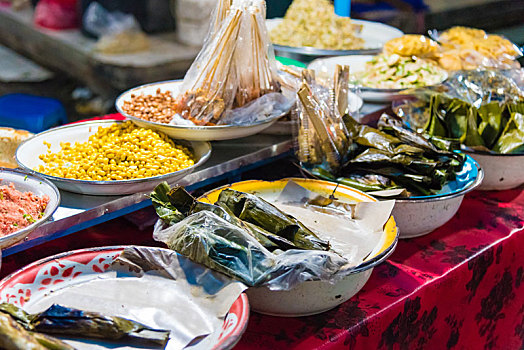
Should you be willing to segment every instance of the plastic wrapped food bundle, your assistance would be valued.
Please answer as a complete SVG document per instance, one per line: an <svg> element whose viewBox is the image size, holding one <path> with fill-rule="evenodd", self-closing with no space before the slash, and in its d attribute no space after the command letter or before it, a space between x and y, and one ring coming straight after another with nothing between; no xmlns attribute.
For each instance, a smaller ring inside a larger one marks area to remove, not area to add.
<svg viewBox="0 0 524 350"><path fill-rule="evenodd" d="M182 82L173 82L167 90L157 89L156 94L131 94L129 99L123 102L122 109L126 114L152 122L174 125L193 125L204 126L227 125L246 126L273 120L283 116L290 110L294 102L294 96L290 98L282 93L277 72L276 62L265 24L265 0L236 0L232 2L224 0L217 3L204 45L186 74Z"/></svg>
<svg viewBox="0 0 524 350"><path fill-rule="evenodd" d="M394 189L401 191L398 196L413 195L430 195L438 193L448 181L453 180L464 164L465 156L449 151L449 143L442 140L430 140L414 132L401 127L393 117L383 115L378 129L359 124L347 113L341 113L338 107L344 104L342 100L323 95L320 88L315 86L308 75L298 93L300 114L298 132L298 146L297 156L303 168L315 177L344 184L368 192ZM335 79L335 83L348 87L347 80L341 75L341 79ZM336 74L341 74L344 68L339 67Z"/></svg>
<svg viewBox="0 0 524 350"><path fill-rule="evenodd" d="M218 124L225 111L233 108L240 107L266 94L280 91L276 78L276 67L273 50L269 42L265 24L265 2L257 0L238 0L233 2L226 18L221 22L220 29L215 33L211 32L206 41L202 50L188 71L181 86L182 93L175 100L175 112L198 125Z"/></svg>
<svg viewBox="0 0 524 350"><path fill-rule="evenodd" d="M305 281L318 280L334 283L346 276L370 254L374 242L361 249L350 243L353 235L368 234L372 243L390 216L393 203L365 203L379 205L374 213L378 218L376 226L364 224L365 218L354 219L352 210L357 204L333 204L334 200L311 193L290 180L279 197L288 198L285 193L293 193L298 186L301 199L315 197L306 204L296 202L270 203L255 195L228 189L223 190L214 204L198 202L181 187L171 188L166 184L160 184L151 195L154 207L160 219L155 226L154 239L165 243L172 249L194 261L240 281L249 286L266 286L273 290L288 290ZM330 242L318 236L294 217L301 211L306 211L300 217L308 216L313 218L312 222L329 220L336 232L326 232ZM283 209L292 211L293 217ZM309 208L318 208L318 212Z"/></svg>
<svg viewBox="0 0 524 350"><path fill-rule="evenodd" d="M396 113L402 117L409 126L431 136L449 140L457 147L462 144L473 149L498 153L522 153L524 149L524 78L524 69L497 71L491 70L458 72L444 83L434 87L418 89L409 92L418 99L398 102L395 106Z"/></svg>
<svg viewBox="0 0 524 350"><path fill-rule="evenodd" d="M312 72L305 71L302 85L298 92L299 102L298 107L299 111L298 146L298 157L301 163L322 165L331 171L336 172L344 162L347 151L350 145L346 128L341 118L347 113L349 77L349 67L337 66L331 89L323 87L315 83Z"/></svg>

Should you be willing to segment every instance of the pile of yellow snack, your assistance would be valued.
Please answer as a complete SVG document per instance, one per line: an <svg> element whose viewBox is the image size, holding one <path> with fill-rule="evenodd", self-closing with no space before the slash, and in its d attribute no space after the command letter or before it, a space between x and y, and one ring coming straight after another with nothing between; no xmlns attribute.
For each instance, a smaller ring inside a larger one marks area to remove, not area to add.
<svg viewBox="0 0 524 350"><path fill-rule="evenodd" d="M100 127L96 133L90 136L88 141L83 143L60 143L62 149L56 153L48 152L39 156L46 166L40 165L36 170L42 173L53 176L72 179L98 181L129 180L158 176L181 170L194 165L193 156L187 148L176 144L163 133L135 126L132 122L128 121L123 123L115 123L108 127ZM47 147L52 147L49 143L44 142Z"/></svg>
<svg viewBox="0 0 524 350"><path fill-rule="evenodd" d="M521 54L514 44L499 35L488 35L484 30L457 26L442 32L437 38L439 43L423 35L405 35L387 42L384 47L384 54L397 54L403 56L415 56L434 60L443 68L449 71L475 69L480 67L491 68L514 68L520 66L516 60Z"/></svg>

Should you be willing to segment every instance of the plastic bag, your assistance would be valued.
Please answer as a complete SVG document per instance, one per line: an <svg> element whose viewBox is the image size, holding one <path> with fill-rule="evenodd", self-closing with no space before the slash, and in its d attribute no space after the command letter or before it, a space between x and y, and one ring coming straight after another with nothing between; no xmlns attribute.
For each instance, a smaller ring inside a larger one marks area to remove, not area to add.
<svg viewBox="0 0 524 350"><path fill-rule="evenodd" d="M133 15L123 13L118 11L110 12L97 2L92 2L88 7L84 15L83 20L84 27L87 31L96 35L99 39L95 46L95 50L107 54L119 54L143 51L149 49L149 41L146 34L143 33L139 24Z"/></svg>
<svg viewBox="0 0 524 350"><path fill-rule="evenodd" d="M349 72L349 67L337 66L331 90L315 83L313 71L303 71L304 82L298 92L299 123L297 136L298 142L298 157L303 166L308 167L312 165L321 165L330 172L337 173L345 160L350 143L347 130L342 119L343 115L348 114Z"/></svg>
<svg viewBox="0 0 524 350"><path fill-rule="evenodd" d="M34 18L35 24L46 28L59 30L66 29L74 29L79 27L78 0L40 0L37 4L35 8Z"/></svg>
<svg viewBox="0 0 524 350"><path fill-rule="evenodd" d="M166 243L170 249L174 250L195 262L239 280L249 286L257 286L266 285L275 290L289 290L299 283L309 280L330 280L343 266L347 265L347 261L333 252L294 250L290 250L276 254L270 252L245 231L208 211L203 211L189 216L175 225L167 227L163 222L158 221L154 230L154 239Z"/></svg>
<svg viewBox="0 0 524 350"><path fill-rule="evenodd" d="M226 111L224 115L217 124L220 125L250 125L260 123L268 120L277 118L282 116L289 112L295 102L294 100L286 98L282 93L270 93L264 95L261 97L254 100L242 107Z"/></svg>
<svg viewBox="0 0 524 350"><path fill-rule="evenodd" d="M192 121L198 125L213 125L218 123L226 111L235 108L240 107L270 92L279 92L280 88L276 80L276 72L274 55L265 26L265 2L257 0L235 0L227 13L227 17L221 22L219 30L215 32L211 29L202 49L187 73L181 86L182 93L177 97L176 106L176 112L184 118ZM215 21L220 21L218 14Z"/></svg>
<svg viewBox="0 0 524 350"><path fill-rule="evenodd" d="M211 15L211 19L210 26L207 36L211 36L217 33L221 29L222 24L227 17L229 11L232 5L233 0L218 0L217 5L214 9Z"/></svg>
<svg viewBox="0 0 524 350"><path fill-rule="evenodd" d="M333 283L353 272L379 245L383 225L389 218L394 202L364 203L343 203L309 191L290 180L275 202L269 203L256 196L240 192L226 190L213 205L197 201L181 188L170 189L166 184L159 185L151 195L155 209L161 218L155 226L153 237L157 240L166 243L169 247L193 261L237 279L249 286L266 286L273 290L288 290L305 281L320 280ZM314 234L308 227L324 232L322 239ZM307 228L294 217L309 220ZM328 225L333 229L327 232L323 229ZM332 242L333 250L328 250ZM279 214L278 209L285 212Z"/></svg>

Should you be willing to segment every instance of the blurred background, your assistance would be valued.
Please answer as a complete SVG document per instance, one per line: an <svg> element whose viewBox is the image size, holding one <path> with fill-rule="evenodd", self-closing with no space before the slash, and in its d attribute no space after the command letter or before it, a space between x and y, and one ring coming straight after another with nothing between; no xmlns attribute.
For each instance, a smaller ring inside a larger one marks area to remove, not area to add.
<svg viewBox="0 0 524 350"><path fill-rule="evenodd" d="M42 128L112 112L115 97L126 89L143 83L182 77L196 55L207 29L210 14L217 0L2 0L0 6L0 123L5 125L10 113L18 113L23 106L25 114L40 114L47 121L37 128ZM518 45L524 45L524 1L520 0L351 0L351 17L387 23L407 33L424 33L432 29L441 30L457 24L485 29L489 32L503 35ZM267 0L267 14L268 18L283 17L292 0Z"/></svg>

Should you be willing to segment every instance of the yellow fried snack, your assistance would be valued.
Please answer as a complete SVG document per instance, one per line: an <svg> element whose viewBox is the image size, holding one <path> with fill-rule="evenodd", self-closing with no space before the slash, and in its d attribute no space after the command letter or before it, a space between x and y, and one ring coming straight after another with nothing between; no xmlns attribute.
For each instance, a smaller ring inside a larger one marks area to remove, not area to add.
<svg viewBox="0 0 524 350"><path fill-rule="evenodd" d="M511 68L519 65L515 60L520 54L517 48L508 40L498 35L488 35L482 30L473 28L461 27L454 27L443 32L439 39L443 47L443 50L439 58L439 62L442 67L448 70L469 69L474 69L480 67L503 68Z"/></svg>
<svg viewBox="0 0 524 350"><path fill-rule="evenodd" d="M439 50L439 45L434 41L427 37L422 35L408 34L391 40L386 43L383 50L385 54L396 54L402 56L434 57Z"/></svg>
<svg viewBox="0 0 524 350"><path fill-rule="evenodd" d="M176 144L163 133L135 126L132 122L127 121L123 123L116 123L104 128L100 126L96 133L90 136L88 142L71 144L65 142L60 144L62 149L54 154L49 150L47 154L38 156L46 165L40 165L37 171L49 175L71 179L99 181L126 180L158 176L177 171L194 165L193 157L188 149ZM50 144L44 142L49 148Z"/></svg>
<svg viewBox="0 0 524 350"><path fill-rule="evenodd" d="M444 45L462 45L466 44L473 39L481 39L486 37L486 33L484 30L473 28L459 26L455 26L443 32L440 37L441 43Z"/></svg>
<svg viewBox="0 0 524 350"><path fill-rule="evenodd" d="M485 57L478 52L474 50L468 49L450 49L441 53L438 61L440 66L445 69L449 71L463 70L467 70L476 69L477 67L486 65L488 63Z"/></svg>

